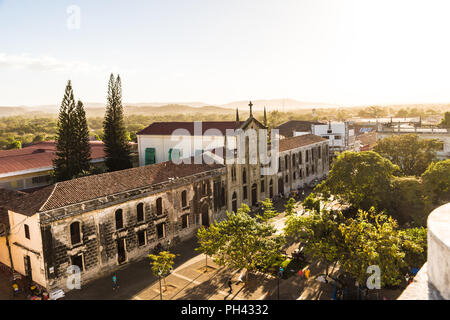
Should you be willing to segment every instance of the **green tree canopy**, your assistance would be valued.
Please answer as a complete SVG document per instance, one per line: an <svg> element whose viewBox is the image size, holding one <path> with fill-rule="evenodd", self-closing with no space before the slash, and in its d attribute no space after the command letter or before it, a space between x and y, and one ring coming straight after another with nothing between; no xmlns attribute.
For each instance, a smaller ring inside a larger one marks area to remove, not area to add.
<svg viewBox="0 0 450 320"><path fill-rule="evenodd" d="M347 151L340 154L335 161L326 180L317 186L315 190L316 193L331 194L343 200L357 208L367 210L373 206L378 209L384 209L389 203L390 184L393 173L398 167L394 165L387 159L372 151L356 152Z"/></svg>
<svg viewBox="0 0 450 320"><path fill-rule="evenodd" d="M111 74L108 86L108 93L106 111L103 126L104 135L103 137L103 141L105 145L105 151L106 157L105 164L109 171L114 171L126 169L132 167L129 141L130 137L126 130L124 120L122 101L122 93L120 76L119 75L115 81L113 74Z"/></svg>
<svg viewBox="0 0 450 320"><path fill-rule="evenodd" d="M414 134L406 134L404 135L394 135L378 141L374 149L377 152L382 156L388 159L393 163L399 166L402 174L408 176L420 176L432 161L436 160L436 152L442 148L442 142L436 139L419 139L418 135Z"/></svg>
<svg viewBox="0 0 450 320"><path fill-rule="evenodd" d="M202 227L198 232L198 241L200 245L201 251L210 255L217 264L234 269L240 269L245 268L250 273L258 270L265 269L274 265L281 255L282 243L282 237L276 234L275 228L266 222L253 217L249 216L250 208L243 203L236 213L227 213L227 219L220 222L215 221L208 229Z"/></svg>
<svg viewBox="0 0 450 320"><path fill-rule="evenodd" d="M80 100L76 106L75 103L71 81L68 81L59 114L57 126L56 147L56 156L53 161L54 169L54 176L57 181L62 181L71 179L80 175L81 173L86 174L90 169L90 156L89 133L87 126L86 116L82 102Z"/></svg>
<svg viewBox="0 0 450 320"><path fill-rule="evenodd" d="M431 163L425 172L423 173L422 178L425 190L426 195L426 199L434 205L438 205L442 203L450 202L450 159L445 160Z"/></svg>

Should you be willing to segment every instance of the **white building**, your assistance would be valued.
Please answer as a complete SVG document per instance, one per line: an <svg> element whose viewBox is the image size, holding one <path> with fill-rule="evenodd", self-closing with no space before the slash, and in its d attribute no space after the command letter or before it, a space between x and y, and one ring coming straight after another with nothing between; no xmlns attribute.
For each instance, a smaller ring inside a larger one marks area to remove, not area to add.
<svg viewBox="0 0 450 320"><path fill-rule="evenodd" d="M203 151L223 147L225 144L225 136L228 130L232 131L240 127L245 122L231 121L208 121L204 122L156 122L139 132L137 134L139 161L140 166L168 161L175 157L185 158L194 156L199 154ZM236 140L228 136L228 147L234 149Z"/></svg>
<svg viewBox="0 0 450 320"><path fill-rule="evenodd" d="M327 124L318 124L312 125L312 134L316 135L329 140L329 144L331 152L341 152L347 150L355 150L355 134L354 129L350 129L349 122L331 122Z"/></svg>

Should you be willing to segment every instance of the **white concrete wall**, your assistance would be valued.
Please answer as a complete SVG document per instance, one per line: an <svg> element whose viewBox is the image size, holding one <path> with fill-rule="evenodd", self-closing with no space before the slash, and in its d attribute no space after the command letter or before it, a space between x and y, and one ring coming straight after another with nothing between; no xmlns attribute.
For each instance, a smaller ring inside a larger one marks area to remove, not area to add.
<svg viewBox="0 0 450 320"><path fill-rule="evenodd" d="M32 278L33 281L43 286L46 286L42 249L42 240L39 223L39 219L38 215L28 216L9 211L10 230L9 241L11 249L11 253L15 271L25 276L25 269L24 258L27 254L31 259ZM0 262L10 267L10 262L8 250L6 246L6 238L2 237L0 240ZM25 238L24 224L29 225L30 239Z"/></svg>
<svg viewBox="0 0 450 320"><path fill-rule="evenodd" d="M194 136L172 135L138 135L139 166L145 165L145 152L146 148L156 148L156 163L164 162L169 160L169 149L182 149L182 157L184 158L194 156L196 150L208 150L225 146L224 145L224 136ZM228 144L231 149L235 147L235 137L227 137Z"/></svg>
<svg viewBox="0 0 450 320"><path fill-rule="evenodd" d="M427 264L429 281L439 292L442 297L447 300L450 300L450 203L448 203L436 209L428 216L428 251Z"/></svg>

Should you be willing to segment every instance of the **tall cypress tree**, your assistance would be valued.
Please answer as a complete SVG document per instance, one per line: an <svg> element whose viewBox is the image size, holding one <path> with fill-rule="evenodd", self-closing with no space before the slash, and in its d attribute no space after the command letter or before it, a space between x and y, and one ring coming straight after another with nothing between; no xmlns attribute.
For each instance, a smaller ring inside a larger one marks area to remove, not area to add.
<svg viewBox="0 0 450 320"><path fill-rule="evenodd" d="M104 134L105 154L106 158L105 162L106 166L110 172L130 168L132 167L130 146L127 137L124 121L122 101L122 93L120 76L119 75L115 81L113 73L111 74L108 86L108 93L106 111L103 124Z"/></svg>
<svg viewBox="0 0 450 320"><path fill-rule="evenodd" d="M91 151L89 140L89 131L87 122L86 115L84 108L83 103L79 100L76 106L75 111L75 124L74 128L75 130L74 134L75 140L75 152L74 156L76 157L75 164L74 162L76 172L79 174L85 174L90 171Z"/></svg>
<svg viewBox="0 0 450 320"><path fill-rule="evenodd" d="M56 149L56 156L53 161L54 169L54 176L57 181L69 180L76 174L76 170L74 167L74 145L75 141L74 136L74 128L76 115L75 114L75 103L70 79L65 90L65 94L60 109L57 126Z"/></svg>

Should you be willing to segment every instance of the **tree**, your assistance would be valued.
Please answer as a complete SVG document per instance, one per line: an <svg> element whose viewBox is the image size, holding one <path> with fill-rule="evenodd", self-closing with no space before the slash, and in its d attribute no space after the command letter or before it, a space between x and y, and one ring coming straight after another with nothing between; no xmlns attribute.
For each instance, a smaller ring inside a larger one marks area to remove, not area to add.
<svg viewBox="0 0 450 320"><path fill-rule="evenodd" d="M56 156L53 161L54 169L54 176L57 181L69 180L78 173L75 164L76 163L75 156L75 138L74 134L75 130L76 120L75 102L70 79L65 90L65 94L60 109L57 126L56 149Z"/></svg>
<svg viewBox="0 0 450 320"><path fill-rule="evenodd" d="M105 164L109 172L126 169L132 167L130 151L129 138L126 131L124 121L122 101L122 93L120 76L119 75L115 81L113 74L111 74L108 86L108 93L106 111L103 124L104 134L103 140L105 145Z"/></svg>
<svg viewBox="0 0 450 320"><path fill-rule="evenodd" d="M339 261L344 250L342 246L343 240L339 227L341 222L345 220L341 212L332 212L311 210L308 215L296 216L293 215L288 218L284 231L285 235L305 245L305 254L326 264L326 275L328 275L329 266L333 263Z"/></svg>
<svg viewBox="0 0 450 320"><path fill-rule="evenodd" d="M78 101L77 105L75 109L75 115L74 136L75 140L74 153L76 160L74 165L76 166L75 171L79 174L84 172L84 175L89 174L91 165L90 163L91 159L91 150L89 140L89 131L87 122L86 115L82 101Z"/></svg>
<svg viewBox="0 0 450 320"><path fill-rule="evenodd" d="M221 236L219 228L215 224L211 224L208 229L203 226L198 230L197 235L199 240L198 242L200 246L194 249L204 254L205 254L205 272L207 272L208 265L207 262L208 256L212 257L219 249L223 244L223 240L224 240Z"/></svg>
<svg viewBox="0 0 450 320"><path fill-rule="evenodd" d="M90 156L89 133L83 102L79 101L76 106L75 103L71 81L68 81L65 92L58 119L57 127L56 148L56 156L53 161L54 169L54 176L57 181L62 181L71 179L83 175L89 174L90 168Z"/></svg>
<svg viewBox="0 0 450 320"><path fill-rule="evenodd" d="M393 163L399 166L402 174L408 176L420 176L426 169L431 162L436 160L436 152L442 148L442 142L436 139L419 139L418 135L414 134L407 134L403 135L400 135L388 137L378 141L374 149L375 152L388 159Z"/></svg>
<svg viewBox="0 0 450 320"><path fill-rule="evenodd" d="M445 111L444 116L440 124L440 126L444 127L445 128L450 128L450 112L446 112Z"/></svg>
<svg viewBox="0 0 450 320"><path fill-rule="evenodd" d="M399 284L410 267L417 267L422 265L426 259L426 228L416 228L399 230L396 220L382 213L377 213L373 207L367 211L359 210L355 217L347 218L340 212L335 212L324 210L320 212L314 210L305 216L293 216L289 217L284 231L287 236L305 244L305 254L326 263L327 274L330 263L338 264L342 271L347 272L359 281L363 285L369 276L367 272L369 266L377 265L381 272L381 285L386 286L394 286Z"/></svg>
<svg viewBox="0 0 450 320"><path fill-rule="evenodd" d="M6 149L21 149L22 147L22 142L19 140L13 140L12 142L7 145Z"/></svg>
<svg viewBox="0 0 450 320"><path fill-rule="evenodd" d="M340 154L335 161L327 179L317 186L315 190L316 193L331 194L345 201L350 204L355 208L359 208L367 210L373 205L377 209L382 209L390 205L389 200L390 184L393 173L398 167L394 165L387 159L372 151L356 152L347 151Z"/></svg>
<svg viewBox="0 0 450 320"><path fill-rule="evenodd" d="M236 213L231 213L227 212L227 219L220 222L215 222L207 229L201 228L197 234L201 252L208 252L216 263L222 266L226 266L233 269L247 269L246 283L248 279L248 274L257 270L265 270L275 264L281 256L282 242L282 237L277 235L274 227L264 221L249 216L250 208L243 203Z"/></svg>
<svg viewBox="0 0 450 320"><path fill-rule="evenodd" d="M424 200L424 187L420 179L413 177L393 177L392 181L391 204L388 213L402 224L407 223L411 223L418 226L422 226L426 225L426 221L429 211Z"/></svg>
<svg viewBox="0 0 450 320"><path fill-rule="evenodd" d="M151 254L147 256L152 260L151 264L152 268L151 268L153 275L159 278L160 288L160 298L162 301L162 296L161 279L163 279L167 290L167 285L165 279L171 270L173 266L176 255L171 253L167 251L162 251L157 255Z"/></svg>
<svg viewBox="0 0 450 320"><path fill-rule="evenodd" d="M374 265L379 267L381 272L381 286L394 286L400 284L402 280L405 263L405 253L402 249L402 240L397 231L398 224L394 219L383 214L376 214L374 207L367 211L359 210L357 217L348 219L345 224L341 224L339 228L344 239L343 245L346 247L345 254L341 256L340 264L344 270L348 272L362 284L366 282L368 275L367 271L368 267Z"/></svg>
<svg viewBox="0 0 450 320"><path fill-rule="evenodd" d="M314 193L310 193L305 199L302 204L303 208L307 210L313 211L320 212L320 198L317 198L317 195Z"/></svg>
<svg viewBox="0 0 450 320"><path fill-rule="evenodd" d="M263 213L262 217L261 215L257 215L258 219L260 219L260 221L268 221L279 214L280 213L274 209L273 203L271 199L267 198L266 200L261 201L262 209Z"/></svg>
<svg viewBox="0 0 450 320"><path fill-rule="evenodd" d="M417 227L398 231L402 241L402 248L405 253L404 261L409 270L410 267L420 268L426 262L427 258L427 229L423 227Z"/></svg>
<svg viewBox="0 0 450 320"><path fill-rule="evenodd" d="M296 206L296 201L295 199L291 197L287 202L285 205L285 211L287 216L293 215L296 211L295 212Z"/></svg>
<svg viewBox="0 0 450 320"><path fill-rule="evenodd" d="M423 174L422 177L423 182L425 191L425 198L433 205L438 205L450 201L450 159L445 160L431 163Z"/></svg>

